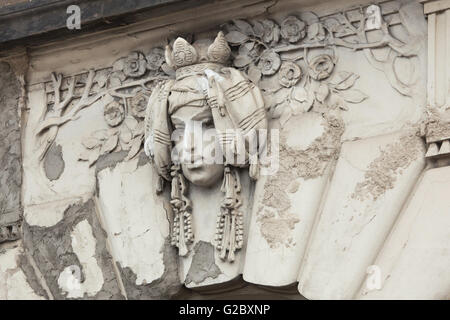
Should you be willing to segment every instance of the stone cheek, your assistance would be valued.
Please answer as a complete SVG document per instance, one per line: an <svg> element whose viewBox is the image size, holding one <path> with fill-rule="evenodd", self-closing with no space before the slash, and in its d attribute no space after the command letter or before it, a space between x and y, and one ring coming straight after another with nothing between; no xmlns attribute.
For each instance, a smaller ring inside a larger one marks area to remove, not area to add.
<svg viewBox="0 0 450 320"><path fill-rule="evenodd" d="M22 181L21 172L21 147L20 124L18 105L21 94L21 86L9 64L4 62L0 62L0 153L0 242L11 240L19 239L19 233L17 227L20 222L22 211L20 203L21 181Z"/></svg>

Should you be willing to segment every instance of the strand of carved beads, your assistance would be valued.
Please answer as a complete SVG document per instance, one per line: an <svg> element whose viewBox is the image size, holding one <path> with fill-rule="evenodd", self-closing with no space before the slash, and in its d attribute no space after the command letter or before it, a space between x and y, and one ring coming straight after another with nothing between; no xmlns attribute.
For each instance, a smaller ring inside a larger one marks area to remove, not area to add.
<svg viewBox="0 0 450 320"><path fill-rule="evenodd" d="M243 238L244 230L243 219L243 215L241 211L238 211L237 213L237 217L236 238L236 249L241 249L243 245Z"/></svg>
<svg viewBox="0 0 450 320"><path fill-rule="evenodd" d="M185 211L183 215L184 216L185 234L186 239L187 243L192 243L194 239L194 234L192 228L192 213Z"/></svg>
<svg viewBox="0 0 450 320"><path fill-rule="evenodd" d="M174 219L172 228L172 232L171 245L174 246L178 247L179 229L179 214L177 213L174 214Z"/></svg>
<svg viewBox="0 0 450 320"><path fill-rule="evenodd" d="M217 251L218 250L222 250L223 229L224 223L224 217L222 213L223 212L219 212L217 216L216 229L215 242Z"/></svg>

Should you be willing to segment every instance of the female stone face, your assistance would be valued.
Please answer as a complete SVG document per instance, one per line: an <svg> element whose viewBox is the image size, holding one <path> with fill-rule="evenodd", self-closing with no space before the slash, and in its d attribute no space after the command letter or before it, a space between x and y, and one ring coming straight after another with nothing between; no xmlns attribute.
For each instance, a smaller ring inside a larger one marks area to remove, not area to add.
<svg viewBox="0 0 450 320"><path fill-rule="evenodd" d="M216 132L211 111L208 106L202 107L184 106L174 112L171 116L171 120L174 131L172 136L174 141L175 146L174 151L180 162L183 174L189 181L196 185L203 186L210 186L216 183L222 177L224 169L220 147L216 138Z"/></svg>

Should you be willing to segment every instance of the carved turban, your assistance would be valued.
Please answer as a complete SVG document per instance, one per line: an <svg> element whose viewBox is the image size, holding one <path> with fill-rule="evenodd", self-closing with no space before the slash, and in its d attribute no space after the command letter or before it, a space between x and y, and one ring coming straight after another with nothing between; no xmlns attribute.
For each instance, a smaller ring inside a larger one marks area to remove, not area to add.
<svg viewBox="0 0 450 320"><path fill-rule="evenodd" d="M171 153L172 144L171 139L172 128L170 122L170 115L178 109L186 105L202 107L206 104L211 108L212 114L222 150L225 155L245 153L245 164L236 164L230 159L226 159L227 163L236 166L244 166L248 165L249 158L257 156L257 145L263 147L266 142L266 130L259 134L257 129L267 129L267 121L263 98L260 89L247 79L239 70L216 63L198 63L193 65L178 67L177 72L177 80L169 80L156 86L152 93L147 106L146 125L146 153L152 157L159 175L165 179L170 181ZM255 178L257 177L250 169L250 175ZM213 51L210 47L217 43L217 39L209 48L209 52ZM196 49L191 46L189 52ZM249 150L249 146L254 146L253 150ZM245 149L240 148L244 145Z"/></svg>

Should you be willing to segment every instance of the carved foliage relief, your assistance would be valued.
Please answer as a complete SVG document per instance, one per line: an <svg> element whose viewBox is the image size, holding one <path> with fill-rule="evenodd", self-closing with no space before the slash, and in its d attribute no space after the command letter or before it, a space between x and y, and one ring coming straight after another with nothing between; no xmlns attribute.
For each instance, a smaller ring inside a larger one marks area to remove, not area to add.
<svg viewBox="0 0 450 320"><path fill-rule="evenodd" d="M288 14L280 19L265 18L244 20L239 18L218 27L225 34L226 43L221 48L227 48L226 61L215 61L224 66L232 66L247 78L245 82L261 91L264 99L264 106L269 116L282 127L295 116L309 112L321 113L330 125L331 135L335 138L320 159L331 159L336 155L345 126L339 114L370 98L368 93L359 88L358 79L371 76L344 70L339 66L341 49L361 52L371 66L384 73L388 82L396 91L405 96L412 96L417 82L417 59L421 44L418 33L404 19L409 15L396 1L383 5L357 8L325 16L319 16L311 12ZM83 148L77 159L93 166L101 156L116 152L126 153L124 161L136 158L141 151L146 137L144 119L148 113L146 109L152 92L158 92L158 84L167 83L185 77L183 70L195 73L198 63L175 54L169 62L163 48L155 47L146 52L134 51L116 61L112 66L66 77L61 74L52 74L49 82L45 84L47 107L34 131L39 139L37 155L41 164L54 143L61 126L83 116L82 110L97 104L103 108L103 128L86 133L81 142ZM280 155L282 159L278 173L268 179L268 188L263 201L265 208L259 221L265 228L266 239L272 237L273 221L276 215L286 220L286 229L292 229L299 219L290 216L289 209L288 193L295 193L299 186L292 186L291 191L283 189L294 176L306 178L320 176L326 167L319 163L314 167L314 145L307 150L299 151L287 145L282 130ZM401 24L409 35L408 41L393 36L392 27ZM400 66L405 65L405 59L412 67L408 77L399 73ZM270 246L277 246L287 241L272 238ZM218 230L226 223L219 219ZM177 52L175 44L172 40L170 46ZM181 222L175 219L175 230ZM317 144L324 145L324 141L317 139ZM186 222L186 232L192 232ZM211 58L216 59L215 53L211 51ZM306 176L303 171L315 172ZM386 54L379 55L381 48ZM184 46L191 48L189 41ZM219 245L218 250L226 251Z"/></svg>
<svg viewBox="0 0 450 320"><path fill-rule="evenodd" d="M411 96L418 77L415 71L406 80L398 74L400 59L406 59L417 69L416 58L422 42L417 39L418 35L404 22L407 10L389 3L383 7L373 5L366 8L359 8L321 17L309 12L289 16L278 22L270 19L254 20L234 20L224 26L228 31L226 38L234 48L234 66L246 72L249 78L265 92L267 105L273 118L279 118L282 125L293 115L312 110L324 112L330 109L348 110L349 105L358 104L369 97L366 93L357 88L357 81L360 75L345 71L334 72L335 67L339 60L337 51L339 47L363 52L371 65L384 72L391 85L403 95ZM408 30L410 37L409 42L405 43L393 36L389 26L401 24ZM388 48L387 56L380 59L376 53L377 49ZM376 40L368 41L368 32L375 30L379 33Z"/></svg>
<svg viewBox="0 0 450 320"><path fill-rule="evenodd" d="M47 97L47 111L43 121L39 125L36 130L37 134L43 137L39 152L40 159L43 159L46 153L56 137L59 127L70 121L78 119L81 110L90 106L99 101L104 105L104 121L108 125L108 129L97 130L83 139L82 143L85 149L79 156L79 160L88 161L90 166L94 164L100 156L111 152L128 151L125 159L129 160L135 157L141 149L144 133L144 125L143 121L148 99L150 95L153 82L167 78L168 74L164 71L171 72L164 62L164 51L160 48L153 48L147 56L140 52L132 52L127 56L116 61L112 67L99 70L91 70L87 73L66 77L60 74L52 74L52 81L46 85Z"/></svg>
<svg viewBox="0 0 450 320"><path fill-rule="evenodd" d="M251 81L259 86L263 93L270 116L279 120L282 125L294 115L310 111L326 112L331 109L344 110L369 98L367 94L358 88L357 82L361 75L348 71L334 71L339 61L337 48L342 47L357 51L362 50L371 64L378 69L384 71L391 85L403 95L412 95L412 88L415 82L413 74L409 80L402 79L397 75L396 58L412 59L416 57L420 43L411 31L410 42L404 43L391 35L390 26L404 23L398 4L383 7L371 6L320 17L311 12L289 15L279 21L270 19L244 20L237 19L221 26L232 49L232 64L246 74ZM112 152L128 151L127 160L134 158L142 148L144 131L143 120L148 99L157 81L174 77L174 72L165 61L163 48L152 48L147 54L135 51L118 60L109 69L91 70L87 73L66 77L60 74L52 74L51 82L46 84L47 98L47 110L35 132L42 138L38 153L41 161L58 134L59 127L78 118L81 110L100 100L104 105L104 119L109 128L97 131L85 137L82 143L86 150L79 155L79 160L95 164L99 156ZM389 51L385 60L376 58L375 50L388 47ZM367 32L375 29L379 34L378 40L368 41Z"/></svg>

